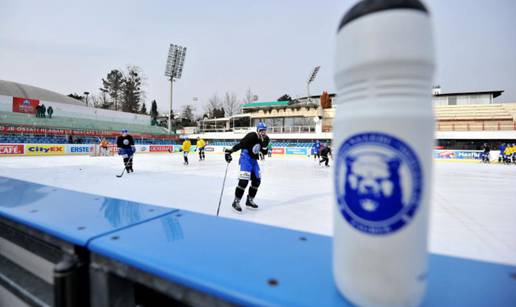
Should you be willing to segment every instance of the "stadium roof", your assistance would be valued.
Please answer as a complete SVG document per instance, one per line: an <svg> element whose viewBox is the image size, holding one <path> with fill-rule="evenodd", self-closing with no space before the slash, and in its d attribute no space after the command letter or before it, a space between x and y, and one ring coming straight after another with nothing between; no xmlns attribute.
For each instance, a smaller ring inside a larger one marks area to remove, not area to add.
<svg viewBox="0 0 516 307"><path fill-rule="evenodd" d="M23 98L36 99L47 101L69 104L76 105L84 106L84 103L80 101L64 95L52 91L37 87L33 86L10 81L0 80L0 95L10 96Z"/></svg>
<svg viewBox="0 0 516 307"><path fill-rule="evenodd" d="M504 91L505 90L495 90L491 91L487 91L467 92L462 92L442 93L432 95L434 96L456 96L473 95L492 94L493 96L493 98L495 98L501 95Z"/></svg>
<svg viewBox="0 0 516 307"><path fill-rule="evenodd" d="M289 102L287 101L274 101L272 102L257 102L245 104L242 105L243 108L249 108L264 107L283 106L288 106Z"/></svg>

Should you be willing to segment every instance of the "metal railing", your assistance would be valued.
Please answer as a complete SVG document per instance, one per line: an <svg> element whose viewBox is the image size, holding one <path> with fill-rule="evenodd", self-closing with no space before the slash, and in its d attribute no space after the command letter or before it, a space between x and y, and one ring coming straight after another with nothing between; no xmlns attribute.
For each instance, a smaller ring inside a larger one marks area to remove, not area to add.
<svg viewBox="0 0 516 307"><path fill-rule="evenodd" d="M467 122L451 122L438 121L436 124L436 130L439 131L489 131L516 130L516 122L510 121L489 121Z"/></svg>
<svg viewBox="0 0 516 307"><path fill-rule="evenodd" d="M485 121L466 122L454 121L436 121L436 131L509 131L516 130L516 122L512 121L499 121L487 120ZM268 127L268 133L315 133L315 126L294 126L292 127ZM220 127L218 128L207 128L201 129L201 132L228 132L243 133L254 130L254 127L229 129ZM324 125L322 128L322 132L333 132L333 127L329 125Z"/></svg>
<svg viewBox="0 0 516 307"><path fill-rule="evenodd" d="M267 132L270 133L315 133L315 126L293 126L289 127L268 127ZM254 131L255 127L238 127L234 128L216 127L205 127L200 129L203 133L210 132L229 132L242 133L250 131Z"/></svg>

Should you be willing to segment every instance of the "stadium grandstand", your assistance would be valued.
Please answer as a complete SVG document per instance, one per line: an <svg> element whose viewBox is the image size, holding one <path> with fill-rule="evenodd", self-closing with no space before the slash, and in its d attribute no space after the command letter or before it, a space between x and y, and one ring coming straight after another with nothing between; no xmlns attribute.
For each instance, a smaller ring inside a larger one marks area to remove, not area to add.
<svg viewBox="0 0 516 307"><path fill-rule="evenodd" d="M438 141L438 147L449 149L480 149L485 142L493 148L497 147L502 143L516 143L516 103L505 103L503 104L483 104L435 106L436 120L436 137Z"/></svg>
<svg viewBox="0 0 516 307"><path fill-rule="evenodd" d="M61 144L73 142L78 143L97 143L100 137L104 137L113 142L121 129L128 129L138 144L173 144L177 139L177 135L170 135L165 128L151 125L151 119L148 115L128 113L119 111L95 108L87 105L82 101L48 90L33 86L9 81L0 80L0 143L46 143ZM54 112L49 116L36 114L40 106L51 107Z"/></svg>
<svg viewBox="0 0 516 307"><path fill-rule="evenodd" d="M89 107L84 102L44 89L19 83L0 80L0 143L65 144L69 143L94 144L102 137L113 143L120 130L128 129L135 138L137 144L154 145L169 145L178 143L178 135L168 135L167 129L150 125L150 116ZM200 121L198 127L187 127L179 132L194 138L201 137L213 146L232 146L248 132L253 130L258 122L265 122L274 147L309 147L316 139L329 144L332 138L332 123L336 107L332 102L336 94L327 94L328 103L321 103L321 96L302 97L287 101L252 102L242 106L242 113L230 117L206 119ZM502 95L502 90L490 91L442 93L440 87L435 87L432 91L436 117L436 143L438 149L480 150L485 143L496 149L501 143L516 143L516 103L494 103L494 99ZM54 112L52 118L35 116L35 107L39 105L52 106Z"/></svg>

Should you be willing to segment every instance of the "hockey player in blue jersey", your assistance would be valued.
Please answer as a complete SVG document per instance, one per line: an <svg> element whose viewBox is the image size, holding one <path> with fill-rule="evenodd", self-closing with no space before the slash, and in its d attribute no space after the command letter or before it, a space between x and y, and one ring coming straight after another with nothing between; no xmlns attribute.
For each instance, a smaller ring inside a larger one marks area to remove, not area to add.
<svg viewBox="0 0 516 307"><path fill-rule="evenodd" d="M122 130L122 135L117 137L117 143L118 151L119 155L123 157L123 160L127 173L130 173L134 172L133 167L133 156L135 152L134 140L131 135L129 135L127 129Z"/></svg>
<svg viewBox="0 0 516 307"><path fill-rule="evenodd" d="M314 159L316 159L320 158L320 153L321 145L319 140L316 140L313 145L312 148L312 154L314 155Z"/></svg>
<svg viewBox="0 0 516 307"><path fill-rule="evenodd" d="M238 213L242 213L242 209L240 205L240 201L250 180L251 180L251 185L248 192L246 203L246 207L250 209L257 209L258 207L254 201L259 186L261 182L260 170L258 162L259 156L260 154L265 155L267 152L267 148L270 141L266 133L267 126L261 122L257 126L257 132L250 132L237 144L230 149L225 149L225 158L228 164L232 161L231 153L241 150L240 158L239 162L240 166L239 182L235 190L235 198L231 207Z"/></svg>
<svg viewBox="0 0 516 307"><path fill-rule="evenodd" d="M504 153L506 148L506 144L504 143L502 143L499 147L499 152L500 150L498 161L500 163L504 163L505 159Z"/></svg>

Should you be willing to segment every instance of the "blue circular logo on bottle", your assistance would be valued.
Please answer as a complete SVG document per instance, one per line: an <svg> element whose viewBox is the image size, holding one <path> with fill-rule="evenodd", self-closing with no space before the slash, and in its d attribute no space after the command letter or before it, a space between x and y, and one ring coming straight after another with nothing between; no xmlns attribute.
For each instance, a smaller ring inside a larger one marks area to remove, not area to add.
<svg viewBox="0 0 516 307"><path fill-rule="evenodd" d="M343 142L338 151L335 172L335 191L340 212L348 223L357 230L374 235L383 235L395 232L405 226L414 218L420 203L423 180L421 166L418 158L414 151L404 142L388 134L374 132L355 134Z"/></svg>

